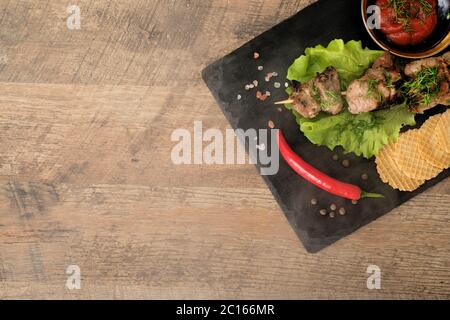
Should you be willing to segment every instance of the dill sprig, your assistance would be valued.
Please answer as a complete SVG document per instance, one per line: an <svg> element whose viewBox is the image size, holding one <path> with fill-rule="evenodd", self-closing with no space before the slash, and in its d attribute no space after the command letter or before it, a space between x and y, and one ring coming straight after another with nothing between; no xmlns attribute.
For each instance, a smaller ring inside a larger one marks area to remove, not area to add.
<svg viewBox="0 0 450 320"><path fill-rule="evenodd" d="M377 87L380 82L380 80L374 79L368 79L367 81L368 87L367 91L365 95L366 98L371 97L375 98L377 101L382 102L383 102L383 96Z"/></svg>
<svg viewBox="0 0 450 320"><path fill-rule="evenodd" d="M371 93L375 90L376 84L377 86L379 81L375 79L368 79L368 91L366 92Z"/></svg>
<svg viewBox="0 0 450 320"><path fill-rule="evenodd" d="M321 109L326 111L327 110L332 106L333 106L341 102L342 100L341 95L336 92L332 91L325 91L325 93L326 99L321 100L320 103Z"/></svg>
<svg viewBox="0 0 450 320"><path fill-rule="evenodd" d="M407 81L402 85L401 90L402 95L406 98L406 101L410 104L419 103L425 105L429 105L432 101L435 96L439 93L440 89L439 82L440 84L439 67L428 67L418 72L416 76L413 80Z"/></svg>
<svg viewBox="0 0 450 320"><path fill-rule="evenodd" d="M385 72L384 75L386 83L386 87L389 89L395 88L394 84L393 83L392 75L387 72Z"/></svg>
<svg viewBox="0 0 450 320"><path fill-rule="evenodd" d="M426 16L429 16L432 12L432 5L426 0L419 0L420 5L421 4L423 12Z"/></svg>
<svg viewBox="0 0 450 320"><path fill-rule="evenodd" d="M407 32L411 32L412 30L410 25L410 21L412 17L413 8L410 6L415 5L414 9L418 9L416 13L418 17L422 13L427 17L432 14L433 10L432 5L426 0L417 0L417 3L414 4L407 0L389 0L388 7L392 8L395 16L395 20L403 25L403 29Z"/></svg>

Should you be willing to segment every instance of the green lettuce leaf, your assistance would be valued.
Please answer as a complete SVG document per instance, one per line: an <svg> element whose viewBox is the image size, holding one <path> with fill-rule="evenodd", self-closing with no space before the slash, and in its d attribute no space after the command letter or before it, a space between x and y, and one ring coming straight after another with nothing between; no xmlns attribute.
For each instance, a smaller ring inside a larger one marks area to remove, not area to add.
<svg viewBox="0 0 450 320"><path fill-rule="evenodd" d="M333 66L338 72L340 76L342 88L345 90L351 81L361 77L365 71L384 51L377 50L363 49L361 41L350 41L346 43L341 39L337 39L330 42L326 48L321 45L311 48L307 48L304 55L295 60L288 70L287 78L292 81L293 80L303 83L315 77L317 73L323 72L329 66Z"/></svg>
<svg viewBox="0 0 450 320"><path fill-rule="evenodd" d="M382 110L355 115L345 110L337 115L322 113L313 119L306 119L292 109L292 105L287 104L286 107L294 114L302 132L314 144L326 146L332 150L339 145L347 152L352 152L359 156L370 158L378 153L383 146L393 140L397 139L402 126L415 124L415 114L409 111L407 106L403 104ZM350 41L346 43L342 40L337 39L332 41L326 48L320 45L306 49L305 54L298 58L289 68L287 78L303 83L311 79L324 70L329 66L335 67L340 76L342 89L345 90L352 81L361 77L364 73L383 52L378 50L363 49L360 41ZM288 88L287 92L291 93L292 89Z"/></svg>
<svg viewBox="0 0 450 320"><path fill-rule="evenodd" d="M405 103L388 109L354 115L346 110L338 115L332 116L325 114L321 114L317 117L313 119L306 119L294 111L296 118L301 130L308 139L314 144L326 146L332 150L337 146L341 146L347 152L352 152L359 156L370 158L378 153L383 146L393 140L397 140L401 128L406 125L415 125L414 113L410 112Z"/></svg>

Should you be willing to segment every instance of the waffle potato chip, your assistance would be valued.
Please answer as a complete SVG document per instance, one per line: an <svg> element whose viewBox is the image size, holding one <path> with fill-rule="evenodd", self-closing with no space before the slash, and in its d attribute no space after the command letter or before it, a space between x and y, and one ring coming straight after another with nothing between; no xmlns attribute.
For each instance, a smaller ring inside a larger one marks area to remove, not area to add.
<svg viewBox="0 0 450 320"><path fill-rule="evenodd" d="M422 157L430 164L441 169L447 169L450 165L450 153L447 153L444 147L439 142L441 135L436 129L439 122L442 117L439 113L438 115L434 116L427 120L423 126L418 130L419 144L419 151Z"/></svg>
<svg viewBox="0 0 450 320"><path fill-rule="evenodd" d="M436 127L436 133L435 133L438 137L438 143L442 149L443 148L447 153L450 153L450 109L447 110L447 111L442 114Z"/></svg>
<svg viewBox="0 0 450 320"><path fill-rule="evenodd" d="M399 168L396 163L394 159L395 149L393 144L389 144L383 147L376 158L377 170L383 182L388 184L395 189L402 191L413 191L422 185L426 181L423 179L415 179L407 177Z"/></svg>
<svg viewBox="0 0 450 320"><path fill-rule="evenodd" d="M375 161L377 165L377 170L383 182L387 183L394 188L403 191L413 191L422 185L425 181L433 178L439 174L444 168L450 167L450 147L449 143L450 139L450 109L442 114L435 115L427 120L420 129L410 130L405 133L401 133L399 139L394 143L390 143L382 148Z"/></svg>
<svg viewBox="0 0 450 320"><path fill-rule="evenodd" d="M420 180L423 179L427 180L435 177L443 170L427 162L420 152L421 144L421 134L420 130L410 130L400 135L398 140L394 145L394 159L400 170L407 176L411 178Z"/></svg>

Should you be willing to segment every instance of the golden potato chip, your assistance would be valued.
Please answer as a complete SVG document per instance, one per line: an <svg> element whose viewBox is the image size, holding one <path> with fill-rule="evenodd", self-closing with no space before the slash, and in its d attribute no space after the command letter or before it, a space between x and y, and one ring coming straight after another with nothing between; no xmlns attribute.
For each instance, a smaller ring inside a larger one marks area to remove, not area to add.
<svg viewBox="0 0 450 320"><path fill-rule="evenodd" d="M426 121L418 131L419 147L419 151L421 155L426 161L432 165L441 169L447 169L450 165L450 153L447 153L443 147L439 143L440 134L437 132L436 127L440 120L441 116L440 114L432 117Z"/></svg>
<svg viewBox="0 0 450 320"><path fill-rule="evenodd" d="M395 150L392 144L388 144L382 148L377 157L375 161L377 165L377 170L383 182L388 184L395 189L403 191L413 191L422 185L426 181L424 180L414 179L407 177L404 173L400 171L393 157Z"/></svg>
<svg viewBox="0 0 450 320"><path fill-rule="evenodd" d="M450 153L450 109L447 110L447 111L442 114L436 127L436 134L438 138L437 140L439 145L448 153Z"/></svg>
<svg viewBox="0 0 450 320"><path fill-rule="evenodd" d="M419 150L421 145L420 138L421 135L419 130L410 130L401 134L398 140L394 145L393 157L400 170L407 176L414 179L423 179L427 180L436 177L441 171L441 169L427 162L425 158L421 154Z"/></svg>

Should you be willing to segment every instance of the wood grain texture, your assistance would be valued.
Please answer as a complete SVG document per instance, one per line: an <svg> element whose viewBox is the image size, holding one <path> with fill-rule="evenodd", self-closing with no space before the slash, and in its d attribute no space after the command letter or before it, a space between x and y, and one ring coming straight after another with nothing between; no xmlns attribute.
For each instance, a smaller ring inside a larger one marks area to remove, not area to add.
<svg viewBox="0 0 450 320"><path fill-rule="evenodd" d="M176 166L170 160L172 130L176 128L192 129L194 120L202 120L205 128L228 128L228 124L200 79L200 69L314 1L261 0L245 1L212 0L208 1L128 1L80 0L82 30L67 30L67 1L0 1L0 298L61 298L65 299L128 298L262 298L376 298L450 298L450 181L444 182L347 238L315 255L305 252L254 167L250 165ZM67 265L80 265L83 289L70 291L65 286ZM382 269L382 290L366 289L366 267L374 263Z"/></svg>

